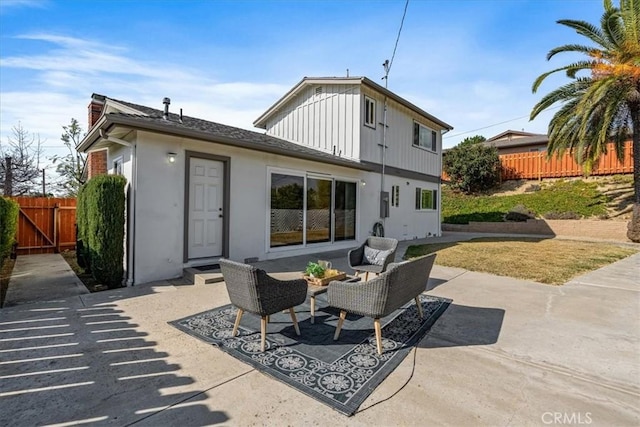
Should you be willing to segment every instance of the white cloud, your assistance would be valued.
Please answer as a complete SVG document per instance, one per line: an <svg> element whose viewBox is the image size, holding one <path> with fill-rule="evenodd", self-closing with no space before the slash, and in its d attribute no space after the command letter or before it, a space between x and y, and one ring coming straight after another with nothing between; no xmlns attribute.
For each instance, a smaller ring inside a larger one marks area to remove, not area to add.
<svg viewBox="0 0 640 427"><path fill-rule="evenodd" d="M0 13L4 13L10 9L23 8L45 8L49 4L49 0L3 0L0 3Z"/></svg>
<svg viewBox="0 0 640 427"><path fill-rule="evenodd" d="M160 64L138 60L123 47L107 45L99 42L51 34L32 34L20 36L23 40L44 41L51 45L50 49L36 55L16 55L3 58L0 64L3 70L12 70L19 73L29 70L35 71L35 76L28 86L32 90L6 91L4 86L0 97L0 137L5 142L11 127L19 122L30 132L38 133L46 141L45 146L49 155L63 149L60 139L63 125L69 124L71 118L77 118L82 126L86 128L87 107L91 93L96 92L118 99L162 109L162 100L166 95L172 99L172 110L183 108L183 114L247 129L255 130L251 124L264 110L282 96L289 88L282 85L240 81L230 82L219 82L187 67L176 64Z"/></svg>
<svg viewBox="0 0 640 427"><path fill-rule="evenodd" d="M62 93L50 92L17 92L3 92L1 104L2 115L1 119L2 125L2 140L5 144L7 136L11 134L11 128L19 122L29 132L39 134L42 140L46 140L44 146L61 148L63 144L60 140L63 125L68 125L72 117L77 119L82 123L86 120L88 100Z"/></svg>

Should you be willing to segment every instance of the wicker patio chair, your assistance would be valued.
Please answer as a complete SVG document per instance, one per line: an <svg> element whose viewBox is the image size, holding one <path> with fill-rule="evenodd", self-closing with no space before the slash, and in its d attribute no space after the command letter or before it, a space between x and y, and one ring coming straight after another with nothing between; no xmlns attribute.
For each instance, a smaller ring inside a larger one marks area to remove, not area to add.
<svg viewBox="0 0 640 427"><path fill-rule="evenodd" d="M430 273L433 266L436 255L435 253L401 263L392 263L384 273L368 281L352 283L333 281L328 286L328 304L341 310L337 327L334 336L334 340L338 339L346 314L351 313L374 318L374 326L378 353L382 354L382 343L380 318L388 315L412 299L416 301L419 317L423 317L422 307L419 300L419 295L425 291Z"/></svg>
<svg viewBox="0 0 640 427"><path fill-rule="evenodd" d="M368 280L368 276L369 272L379 274L385 271L388 265L394 261L398 242L396 239L371 236L359 247L349 251L348 256L349 266L354 270L357 276L360 272L365 272L365 280Z"/></svg>
<svg viewBox="0 0 640 427"><path fill-rule="evenodd" d="M292 319L296 334L301 335L293 306L302 304L305 300L307 293L307 282L303 279L288 280L284 281L276 279L270 276L264 271L253 266L236 262L226 259L220 259L219 263L226 287L232 304L239 309L231 336L236 336L242 315L245 311L261 316L261 352L265 351L266 331L269 316L277 312L288 309Z"/></svg>

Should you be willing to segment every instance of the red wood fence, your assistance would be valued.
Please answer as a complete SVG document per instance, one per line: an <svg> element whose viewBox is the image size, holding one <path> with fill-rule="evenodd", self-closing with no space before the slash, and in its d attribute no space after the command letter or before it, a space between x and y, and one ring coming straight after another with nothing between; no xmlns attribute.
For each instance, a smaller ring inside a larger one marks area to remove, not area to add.
<svg viewBox="0 0 640 427"><path fill-rule="evenodd" d="M567 152L561 156L554 156L550 159L546 158L547 152L528 152L499 155L502 165L502 180L519 179L534 179L568 177L583 176L583 170L575 161L572 155ZM599 162L593 169L590 175L605 175L633 173L632 141L626 141L624 149L624 157L623 162L618 161L613 144L609 144L608 152L600 158Z"/></svg>
<svg viewBox="0 0 640 427"><path fill-rule="evenodd" d="M18 255L60 252L65 249L75 249L76 239L76 198L17 197L12 197L20 206L17 237L18 245Z"/></svg>

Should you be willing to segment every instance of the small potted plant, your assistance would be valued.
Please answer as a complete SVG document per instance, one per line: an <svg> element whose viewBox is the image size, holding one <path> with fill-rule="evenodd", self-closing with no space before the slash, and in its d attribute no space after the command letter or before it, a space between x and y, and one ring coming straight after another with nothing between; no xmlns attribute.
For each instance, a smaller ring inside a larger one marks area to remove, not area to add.
<svg viewBox="0 0 640 427"><path fill-rule="evenodd" d="M320 278L324 277L325 272L325 268L318 264L319 263L309 262L305 270L305 274L313 278Z"/></svg>

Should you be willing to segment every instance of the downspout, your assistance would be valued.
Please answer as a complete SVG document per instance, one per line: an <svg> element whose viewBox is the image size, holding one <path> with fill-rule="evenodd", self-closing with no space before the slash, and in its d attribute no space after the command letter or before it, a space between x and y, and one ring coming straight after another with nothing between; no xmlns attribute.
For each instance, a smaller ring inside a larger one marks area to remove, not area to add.
<svg viewBox="0 0 640 427"><path fill-rule="evenodd" d="M381 178L380 201L380 206L383 206L383 202L382 195L384 191L385 185L385 176L386 154L386 143L387 121L387 96L385 96L384 104L383 117L383 130L382 153L382 159ZM381 220L384 230L385 222L385 216L381 214ZM389 208L387 205L387 211Z"/></svg>
<svg viewBox="0 0 640 427"><path fill-rule="evenodd" d="M127 269L128 275L127 282L127 286L135 286L135 249L136 235L135 231L136 229L135 225L136 221L136 200L137 178L137 144L133 144L131 148L132 158L132 179L130 196L131 194L131 208L132 214L130 217L130 228L131 238L129 242L130 264Z"/></svg>
<svg viewBox="0 0 640 427"><path fill-rule="evenodd" d="M386 155L386 144L387 122L387 110L388 98L385 94L383 116L383 130L382 153L381 185L380 194L380 204L381 210L384 205L383 194L385 186L385 177ZM388 86L388 77L390 69L390 64L389 60L385 60L383 67L385 71L385 75L383 78L385 81L385 90ZM381 221L384 230L386 216L381 215ZM389 213L389 201L387 201L386 212L388 216Z"/></svg>
<svg viewBox="0 0 640 427"><path fill-rule="evenodd" d="M438 192L438 200L437 221L439 234L438 237L442 236L442 178L443 156L443 135L450 131L450 129L443 129L441 132L440 151L440 155L438 156L439 160L439 168L440 172Z"/></svg>
<svg viewBox="0 0 640 427"><path fill-rule="evenodd" d="M100 129L99 132L101 138L109 142L110 142L128 147L132 147L133 145L131 142L124 140L120 138L114 137L108 134L102 129Z"/></svg>
<svg viewBox="0 0 640 427"><path fill-rule="evenodd" d="M130 204L130 211L128 217L128 230L127 234L128 238L127 273L126 286L133 286L135 283L135 276L134 272L135 266L135 229L136 207L137 168L137 144L109 135L102 129L99 130L100 137L109 142L125 146L131 148L132 178L129 186Z"/></svg>

